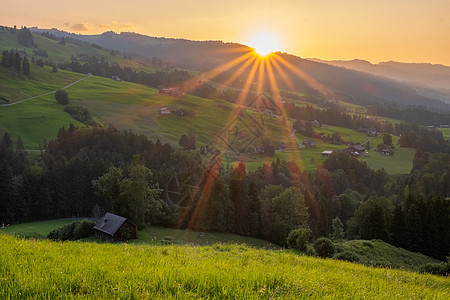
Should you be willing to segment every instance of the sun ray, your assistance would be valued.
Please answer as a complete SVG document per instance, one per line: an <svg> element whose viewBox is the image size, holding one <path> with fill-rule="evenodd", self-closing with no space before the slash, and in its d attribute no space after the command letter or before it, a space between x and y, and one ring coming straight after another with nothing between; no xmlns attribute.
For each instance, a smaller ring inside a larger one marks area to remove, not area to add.
<svg viewBox="0 0 450 300"><path fill-rule="evenodd" d="M231 85L238 77L240 75L250 66L250 64L254 63L257 58L254 56L251 57L251 58L246 61L245 62L235 73L222 84L225 86Z"/></svg>
<svg viewBox="0 0 450 300"><path fill-rule="evenodd" d="M273 56L276 60L293 72L302 79L312 88L318 91L329 98L335 99L339 99L341 97L339 97L334 93L326 87L310 76L293 65L278 54L275 53Z"/></svg>
<svg viewBox="0 0 450 300"><path fill-rule="evenodd" d="M222 73L241 63L246 60L251 58L253 56L251 52L245 54L236 58L229 62L223 64L209 71L203 73L191 79L184 82L180 85L183 89L184 92L188 93Z"/></svg>

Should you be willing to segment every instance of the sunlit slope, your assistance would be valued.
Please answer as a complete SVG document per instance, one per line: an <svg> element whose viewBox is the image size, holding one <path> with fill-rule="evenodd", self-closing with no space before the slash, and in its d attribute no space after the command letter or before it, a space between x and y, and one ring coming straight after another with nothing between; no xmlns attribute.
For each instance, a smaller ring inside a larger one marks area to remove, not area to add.
<svg viewBox="0 0 450 300"><path fill-rule="evenodd" d="M277 298L287 299L310 298L344 298L353 299L357 298L380 299L395 298L400 299L449 299L450 291L448 278L383 268L371 268L360 265L332 260L325 260L302 256L289 252L280 251L260 250L240 245L217 245L201 247L179 246L141 246L66 242L60 243L36 240L22 240L0 234L0 297L5 298L46 298L51 299L63 297L78 299L132 298L139 299L172 298L260 299Z"/></svg>
<svg viewBox="0 0 450 300"><path fill-rule="evenodd" d="M142 85L126 82L120 82L105 78L93 76L66 88L72 104L80 104L88 108L96 120L105 125L110 124L121 130L129 130L146 135L155 140L159 138L163 142L177 143L182 134L195 133L198 146L216 143L218 139L228 140L234 137L236 150L246 146L254 146L249 141L267 136L273 137L275 143L283 142L290 132L290 127L279 118L266 117L247 108L237 106L222 100L201 98L187 94L180 97L175 97L160 95L157 89ZM13 138L21 136L27 149L37 149L44 139L54 137L59 128L72 123L77 126L83 126L63 110L63 106L57 104L52 94L9 106L0 107L0 130L9 132ZM86 75L60 70L55 74L47 67L42 68L32 65L30 78L0 67L1 93L10 103L59 89L79 79L87 77ZM160 115L159 110L164 107L174 111L181 108L188 116L170 115ZM257 134L254 127L258 127ZM235 135L239 135L237 140Z"/></svg>

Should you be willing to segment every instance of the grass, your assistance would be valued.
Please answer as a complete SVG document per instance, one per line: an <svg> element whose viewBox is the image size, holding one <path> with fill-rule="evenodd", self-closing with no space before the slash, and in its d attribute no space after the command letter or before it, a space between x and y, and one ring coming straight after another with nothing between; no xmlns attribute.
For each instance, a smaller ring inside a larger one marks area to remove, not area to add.
<svg viewBox="0 0 450 300"><path fill-rule="evenodd" d="M155 227L148 227L138 232L138 240L132 241L132 243L140 244L144 243L149 244L158 244L165 238L169 237L173 243L179 245L202 246L210 245L218 243L225 243L244 244L252 247L268 249L278 249L280 247L269 242L256 238L237 235L236 234L215 232L204 232L201 238L199 232L188 230L182 230L169 228Z"/></svg>
<svg viewBox="0 0 450 300"><path fill-rule="evenodd" d="M160 246L117 244L101 244L81 242L55 242L36 240L24 240L0 234L0 297L6 299L16 298L41 299L67 298L74 299L104 299L108 298L137 299L275 299L292 299L315 298L327 299L358 298L381 299L391 298L402 299L446 299L450 297L449 279L444 277L383 268L374 268L328 259L320 259L298 255L290 251L273 251L257 249L241 245L219 244L199 247L181 246Z"/></svg>
<svg viewBox="0 0 450 300"><path fill-rule="evenodd" d="M339 242L337 244L337 248L339 252L348 251L357 255L359 259L358 262L370 266L380 266L391 267L415 270L422 265L430 263L438 263L439 261L431 258L422 254L409 251L391 245L379 240L349 240L351 241Z"/></svg>
<svg viewBox="0 0 450 300"><path fill-rule="evenodd" d="M0 233L16 235L23 236L35 235L46 236L53 230L71 223L74 222L74 219L59 219L55 220L43 221L36 222L32 222L8 226L8 224L4 224L5 228L0 228Z"/></svg>
<svg viewBox="0 0 450 300"><path fill-rule="evenodd" d="M450 141L450 128L438 128L439 131L440 129L441 133L442 131L443 137L445 140Z"/></svg>

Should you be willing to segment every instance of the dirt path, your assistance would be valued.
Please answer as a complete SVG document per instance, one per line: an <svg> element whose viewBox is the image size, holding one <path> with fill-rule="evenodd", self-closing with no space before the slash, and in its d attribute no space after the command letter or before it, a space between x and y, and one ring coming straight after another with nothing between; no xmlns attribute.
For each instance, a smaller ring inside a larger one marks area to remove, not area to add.
<svg viewBox="0 0 450 300"><path fill-rule="evenodd" d="M373 137L370 137L369 139L362 143L360 144L363 145L365 144L374 138L379 137L381 134L378 135Z"/></svg>
<svg viewBox="0 0 450 300"><path fill-rule="evenodd" d="M31 97L24 99L11 103L0 105L3 106L10 106L23 102L36 98L56 93L56 89L55 91L48 92L43 94ZM93 75L89 75L86 77L84 77L71 83L68 85L60 89L63 90L81 81L91 77Z"/></svg>
<svg viewBox="0 0 450 300"><path fill-rule="evenodd" d="M304 147L295 135L296 131L296 129L294 129L293 125L289 120L289 123L293 131L290 135L291 136L296 140L299 146L299 148L303 148Z"/></svg>

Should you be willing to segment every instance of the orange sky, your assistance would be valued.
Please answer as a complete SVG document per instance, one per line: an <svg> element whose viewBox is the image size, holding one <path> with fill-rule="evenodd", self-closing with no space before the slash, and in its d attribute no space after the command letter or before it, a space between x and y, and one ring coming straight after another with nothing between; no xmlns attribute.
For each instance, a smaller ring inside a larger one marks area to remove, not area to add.
<svg viewBox="0 0 450 300"><path fill-rule="evenodd" d="M220 40L237 42L247 44L253 35L261 31L268 31L276 34L283 46L280 50L303 57L311 57L325 59L364 59L375 62L392 60L406 62L419 62L440 63L450 66L450 0L378 0L374 1L354 0L281 0L275 1L253 0L229 0L225 1L203 0L166 0L162 1L134 0L123 1L113 0L79 0L70 2L57 0L3 0L0 15L0 25L35 26L42 28L54 27L68 31L86 34L93 34L111 30L118 32L123 31L132 31L153 36L184 38L198 40Z"/></svg>

